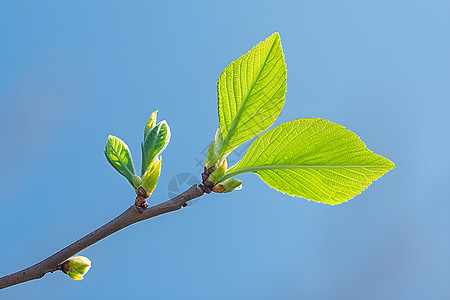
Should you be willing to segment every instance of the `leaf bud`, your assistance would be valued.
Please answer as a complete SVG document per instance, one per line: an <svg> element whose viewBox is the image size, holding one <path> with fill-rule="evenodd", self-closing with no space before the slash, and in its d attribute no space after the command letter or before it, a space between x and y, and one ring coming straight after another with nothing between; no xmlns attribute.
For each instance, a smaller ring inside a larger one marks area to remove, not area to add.
<svg viewBox="0 0 450 300"><path fill-rule="evenodd" d="M208 148L207 155L205 163L205 167L208 169L214 166L218 167L217 166L219 162L220 158L219 156L222 149L223 143L223 139L222 134L218 128L216 134L215 138Z"/></svg>
<svg viewBox="0 0 450 300"><path fill-rule="evenodd" d="M213 191L217 193L226 193L231 192L235 190L240 190L242 187L242 181L234 178L230 178L220 182L213 187Z"/></svg>
<svg viewBox="0 0 450 300"><path fill-rule="evenodd" d="M135 188L137 189L141 184L142 180L139 176L135 175L132 178L132 182Z"/></svg>
<svg viewBox="0 0 450 300"><path fill-rule="evenodd" d="M87 257L81 256L76 256L78 257L73 257L64 262L61 266L61 270L71 278L74 280L82 280L84 275L87 273L91 266L91 262Z"/></svg>
<svg viewBox="0 0 450 300"><path fill-rule="evenodd" d="M208 180L209 181L215 184L216 183L224 176L227 170L227 161L228 160L224 159L221 165L209 175Z"/></svg>

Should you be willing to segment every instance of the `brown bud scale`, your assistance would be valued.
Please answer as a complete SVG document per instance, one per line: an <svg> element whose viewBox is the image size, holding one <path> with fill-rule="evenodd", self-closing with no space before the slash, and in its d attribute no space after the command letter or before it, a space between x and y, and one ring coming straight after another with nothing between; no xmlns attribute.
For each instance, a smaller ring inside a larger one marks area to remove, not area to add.
<svg viewBox="0 0 450 300"><path fill-rule="evenodd" d="M225 188L222 184L218 184L213 187L213 192L218 193L224 193L225 189Z"/></svg>
<svg viewBox="0 0 450 300"><path fill-rule="evenodd" d="M70 266L69 261L64 261L66 262L62 263L61 267L61 271L66 274L69 272L70 268Z"/></svg>
<svg viewBox="0 0 450 300"><path fill-rule="evenodd" d="M144 209L148 207L148 204L145 199L149 197L146 192L144 188L140 187L139 188L137 191L137 195L135 200L135 204L136 206Z"/></svg>

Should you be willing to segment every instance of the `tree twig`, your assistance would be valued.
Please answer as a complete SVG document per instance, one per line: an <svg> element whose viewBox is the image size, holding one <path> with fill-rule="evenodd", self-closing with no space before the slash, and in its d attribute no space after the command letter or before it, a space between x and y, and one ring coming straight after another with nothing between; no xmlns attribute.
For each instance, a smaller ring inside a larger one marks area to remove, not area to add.
<svg viewBox="0 0 450 300"><path fill-rule="evenodd" d="M47 273L57 271L61 263L88 247L108 236L128 226L141 221L163 214L180 209L188 201L203 195L204 191L201 185L193 185L189 189L169 200L160 204L144 209L139 208L134 204L114 219L83 237L66 247L45 259L23 270L0 277L0 289L28 281L41 278Z"/></svg>

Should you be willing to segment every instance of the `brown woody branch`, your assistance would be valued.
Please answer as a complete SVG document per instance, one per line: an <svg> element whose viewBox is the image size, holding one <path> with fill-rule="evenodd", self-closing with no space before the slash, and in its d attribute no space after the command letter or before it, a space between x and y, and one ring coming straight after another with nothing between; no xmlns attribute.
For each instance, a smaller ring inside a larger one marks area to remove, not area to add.
<svg viewBox="0 0 450 300"><path fill-rule="evenodd" d="M41 278L47 273L59 270L60 264L76 254L106 237L128 226L141 221L163 214L177 210L183 207L188 201L201 196L204 194L203 185L194 185L184 192L165 202L145 209L133 205L121 214L111 221L59 251L34 265L20 271L0 277L0 289L35 279Z"/></svg>

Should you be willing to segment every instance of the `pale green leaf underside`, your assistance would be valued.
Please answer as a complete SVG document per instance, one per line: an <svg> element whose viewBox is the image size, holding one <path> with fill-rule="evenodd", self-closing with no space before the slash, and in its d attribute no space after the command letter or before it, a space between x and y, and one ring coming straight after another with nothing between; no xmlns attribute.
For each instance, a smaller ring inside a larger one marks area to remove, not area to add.
<svg viewBox="0 0 450 300"><path fill-rule="evenodd" d="M221 74L218 81L218 111L220 124L219 128L224 138L221 156L225 157L234 149L270 127L281 112L285 100L287 73L282 49L279 34L275 33L252 48L249 52L230 64Z"/></svg>
<svg viewBox="0 0 450 300"><path fill-rule="evenodd" d="M107 140L105 147L105 155L108 161L114 169L127 179L133 187L132 177L136 175L130 152L128 146L120 139L114 136L110 135Z"/></svg>
<svg viewBox="0 0 450 300"><path fill-rule="evenodd" d="M387 159L370 151L357 135L346 129L342 126L326 120L315 118L307 118L292 121L282 124L258 137L249 148L242 160L230 169L222 179L229 178L245 172L254 172L268 185L281 192L315 201L334 205L347 201L366 189L371 183L396 166Z"/></svg>

